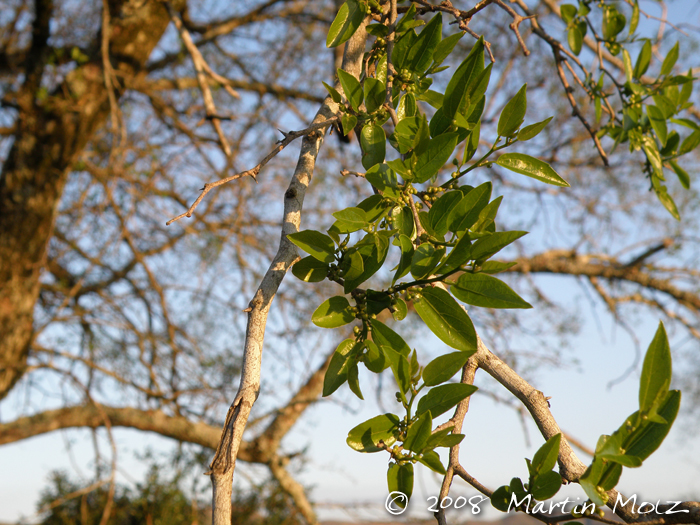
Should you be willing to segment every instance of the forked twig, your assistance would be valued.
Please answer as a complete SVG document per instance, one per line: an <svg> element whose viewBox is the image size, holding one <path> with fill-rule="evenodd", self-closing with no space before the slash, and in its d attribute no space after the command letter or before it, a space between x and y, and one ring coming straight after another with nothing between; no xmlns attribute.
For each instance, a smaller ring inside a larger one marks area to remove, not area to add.
<svg viewBox="0 0 700 525"><path fill-rule="evenodd" d="M273 158L287 146L296 139L307 135L340 121L341 116L336 116L325 121L312 124L303 130L297 131L284 132L280 130L284 138L276 143L279 144L259 163L254 167L250 169L213 182L206 183L201 190L202 192L199 196L187 211L166 222L167 226L184 217L191 217L193 212L203 199L206 194L214 188L243 177L249 176L257 181L257 176L263 167Z"/></svg>

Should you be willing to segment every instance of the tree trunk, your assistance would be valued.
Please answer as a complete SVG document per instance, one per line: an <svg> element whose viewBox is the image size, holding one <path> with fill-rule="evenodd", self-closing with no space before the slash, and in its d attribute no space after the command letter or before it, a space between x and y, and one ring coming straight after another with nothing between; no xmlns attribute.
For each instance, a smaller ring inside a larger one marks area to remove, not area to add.
<svg viewBox="0 0 700 525"><path fill-rule="evenodd" d="M36 0L32 44L24 64L25 81L11 102L18 110L15 139L0 174L0 399L4 398L23 374L33 337L33 312L40 290L40 281L57 209L70 170L90 139L111 113L109 94L106 88L101 48L101 35L95 38L93 55L87 63L77 66L54 91L45 97L41 96L41 80L50 51L49 23L53 10L52 0ZM168 14L162 3L152 0L132 6L130 1L109 0L109 53L115 78L114 85L124 85L124 81L140 73L153 49L159 41L169 22ZM122 91L117 89L114 97L118 99Z"/></svg>

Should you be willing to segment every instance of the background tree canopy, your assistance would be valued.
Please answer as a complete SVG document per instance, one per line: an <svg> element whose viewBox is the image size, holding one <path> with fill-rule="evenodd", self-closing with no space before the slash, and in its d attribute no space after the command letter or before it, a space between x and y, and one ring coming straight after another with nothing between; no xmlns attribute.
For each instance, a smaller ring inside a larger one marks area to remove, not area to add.
<svg viewBox="0 0 700 525"><path fill-rule="evenodd" d="M0 445L64 429L82 429L94 438L94 471L83 483L56 472L40 503L46 523L152 520L213 519L316 523L309 492L293 475L305 453L313 456L314 438L304 454L282 443L322 395L343 403L353 396L377 399L376 419L347 430L349 447L389 459L387 487L411 495L414 467L445 475L441 495L446 496L455 474L488 496L500 510L513 494L547 500L564 481L577 482L599 506L611 496L623 467L637 467L662 441L675 417L683 390L682 419L696 421L699 396L700 288L697 179L700 114L695 107L696 27L666 22L667 10L692 13L693 2L498 0L439 2L269 0L243 2L6 0L0 19ZM536 387L537 369L587 357L569 352L585 310L598 307L639 346L640 409L598 446L588 464L577 459ZM524 480L486 488L470 475L468 459L459 453L459 437L471 394L502 399L535 421L544 438ZM157 470L130 490L116 484L120 427L155 433L177 442L174 473L159 479ZM211 461L214 503L201 499L202 482L183 490L184 473L201 473ZM230 496L235 459L254 481L252 493ZM686 513L658 517L660 523L700 523L697 502L685 502ZM556 301L551 274L587 301ZM638 324L653 319L664 321L653 340L637 340ZM630 522L649 520L626 507L618 515Z"/></svg>

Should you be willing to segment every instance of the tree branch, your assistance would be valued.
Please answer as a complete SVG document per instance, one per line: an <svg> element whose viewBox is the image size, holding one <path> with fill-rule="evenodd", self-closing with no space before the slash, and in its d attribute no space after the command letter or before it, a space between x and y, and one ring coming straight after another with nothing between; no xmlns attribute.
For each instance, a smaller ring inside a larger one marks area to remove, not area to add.
<svg viewBox="0 0 700 525"><path fill-rule="evenodd" d="M244 350L243 368L238 392L228 412L221 439L211 466L211 476L213 488L213 503L214 515L211 522L215 525L230 525L232 482L236 459L250 411L259 393L260 383L260 366L262 355L264 332L270 306L278 288L288 269L298 256L295 246L287 239L287 234L299 231L303 200L314 171L315 161L323 141L325 127L303 138L298 162L289 187L285 193L283 226L278 251L249 306L249 313ZM360 74L366 39L365 23L363 23L346 45L343 69L356 77ZM339 107L329 96L317 113L313 124L324 123L338 115Z"/></svg>

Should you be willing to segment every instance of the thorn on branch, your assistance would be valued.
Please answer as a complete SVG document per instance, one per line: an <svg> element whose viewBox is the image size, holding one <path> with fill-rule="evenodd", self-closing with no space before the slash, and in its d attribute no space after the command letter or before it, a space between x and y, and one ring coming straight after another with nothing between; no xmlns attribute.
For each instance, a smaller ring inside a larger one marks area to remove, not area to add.
<svg viewBox="0 0 700 525"><path fill-rule="evenodd" d="M355 177L364 178L366 174L355 171L344 169L340 171L341 176L345 177L346 176L350 175L354 175Z"/></svg>

